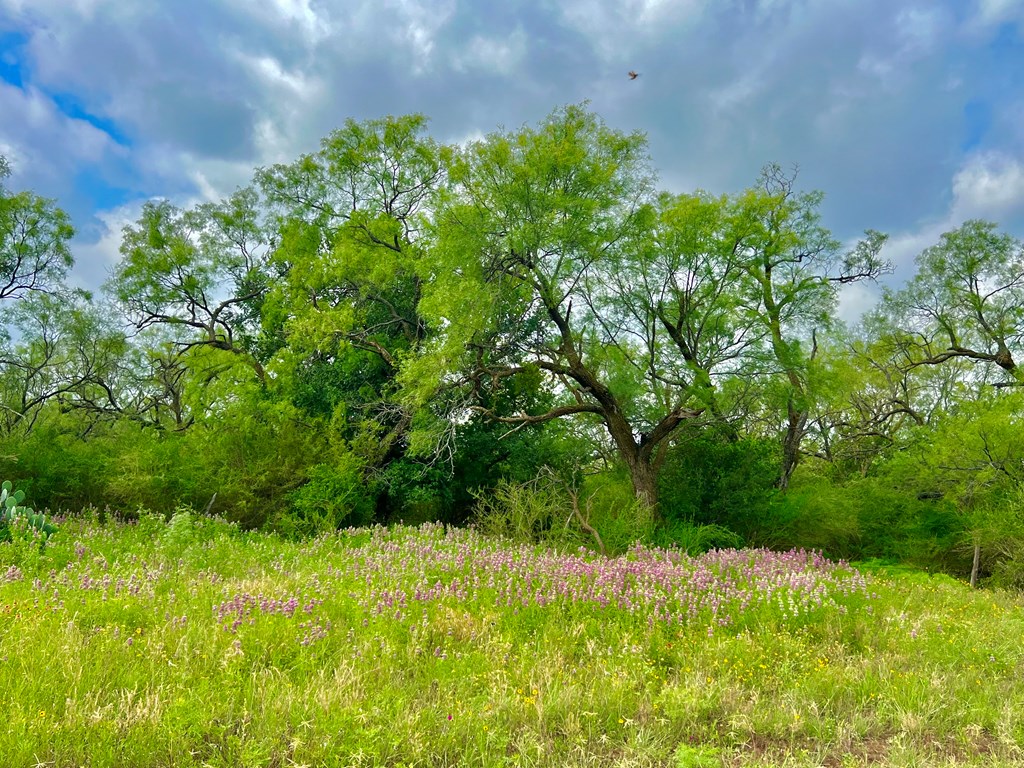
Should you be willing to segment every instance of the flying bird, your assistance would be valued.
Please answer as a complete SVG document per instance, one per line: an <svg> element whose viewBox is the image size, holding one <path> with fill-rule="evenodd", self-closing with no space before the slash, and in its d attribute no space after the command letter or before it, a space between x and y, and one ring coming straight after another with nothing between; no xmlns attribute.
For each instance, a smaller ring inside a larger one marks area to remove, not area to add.
<svg viewBox="0 0 1024 768"><path fill-rule="evenodd" d="M630 80L634 80L638 78L639 77L639 73L635 71L632 70L628 72L628 76Z"/></svg>

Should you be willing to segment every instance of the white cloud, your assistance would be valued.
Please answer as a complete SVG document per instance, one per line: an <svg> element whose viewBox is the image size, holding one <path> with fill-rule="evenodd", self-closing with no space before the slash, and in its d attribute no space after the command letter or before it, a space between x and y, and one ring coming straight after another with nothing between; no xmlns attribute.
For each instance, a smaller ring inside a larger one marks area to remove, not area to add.
<svg viewBox="0 0 1024 768"><path fill-rule="evenodd" d="M315 43L329 36L332 30L332 26L326 14L320 15L311 5L309 0L272 0L266 7L288 22L296 23L305 33L308 40ZM241 7L252 9L261 4L247 1L240 4Z"/></svg>
<svg viewBox="0 0 1024 768"><path fill-rule="evenodd" d="M400 30L398 37L411 47L412 71L417 74L424 74L432 68L436 36L453 15L456 9L455 0L385 0L383 6L397 16L392 23Z"/></svg>
<svg viewBox="0 0 1024 768"><path fill-rule="evenodd" d="M173 183L178 188L194 188L197 193L186 196L167 194L173 203L182 207L189 207L198 203L216 201L231 194L235 189L250 183L255 165L250 158L234 161L216 158L200 157L190 152L164 145L154 145L136 150L134 160L147 178L158 178Z"/></svg>
<svg viewBox="0 0 1024 768"><path fill-rule="evenodd" d="M939 7L911 7L901 11L896 15L895 23L901 42L901 52L904 57L919 57L927 54L941 43L951 23L946 11Z"/></svg>
<svg viewBox="0 0 1024 768"><path fill-rule="evenodd" d="M1024 164L1018 159L1002 153L988 152L972 156L953 178L952 188L954 197L951 218L956 219L981 218L997 221L1008 214L1024 212Z"/></svg>
<svg viewBox="0 0 1024 768"><path fill-rule="evenodd" d="M1024 0L977 0L974 15L968 20L968 28L975 29L984 29L1008 21L1024 21Z"/></svg>
<svg viewBox="0 0 1024 768"><path fill-rule="evenodd" d="M712 90L709 94L709 100L716 115L735 109L741 109L765 87L764 76L763 74L769 63L765 62L765 66L754 67L724 87Z"/></svg>
<svg viewBox="0 0 1024 768"><path fill-rule="evenodd" d="M969 158L956 172L951 182L952 200L946 215L922 223L918 227L891 236L884 249L883 256L895 264L897 279L904 280L912 275L913 261L922 251L938 242L942 234L960 227L968 219L981 218L1000 222L1002 217L1017 212L1024 212L1024 164L1013 158L1001 155L985 154Z"/></svg>
<svg viewBox="0 0 1024 768"><path fill-rule="evenodd" d="M287 70L278 59L268 55L255 55L236 48L232 53L253 76L269 90L282 97L292 97L304 102L311 102L318 96L322 95L323 83L318 77L296 69Z"/></svg>
<svg viewBox="0 0 1024 768"><path fill-rule="evenodd" d="M951 201L945 214L920 223L917 227L893 234L886 243L881 255L895 266L894 275L887 282L898 284L910 279L915 273L915 258L926 249L938 243L944 233L957 229L968 219L979 218L1003 224L1003 218L1024 213L1024 163L1008 155L993 153L984 153L969 157L955 173L950 183ZM879 296L877 288L862 283L844 287L840 294L839 315L848 322L856 319L876 302Z"/></svg>
<svg viewBox="0 0 1024 768"><path fill-rule="evenodd" d="M661 34L670 29L677 35L690 29L700 21L707 6L714 5L705 0L627 0L611 3L600 0L567 0L558 5L564 24L587 38L601 58L620 60L631 57L638 49L642 50L645 43L651 35Z"/></svg>
<svg viewBox="0 0 1024 768"><path fill-rule="evenodd" d="M914 267L914 260L922 251L938 242L941 234L954 228L959 224L954 224L951 217L939 219L923 223L915 229L891 235L884 247L881 255L894 265L896 281L902 282L912 276Z"/></svg>
<svg viewBox="0 0 1024 768"><path fill-rule="evenodd" d="M843 322L851 325L857 322L865 313L876 305L881 295L881 288L877 283L861 281L844 285L840 287L837 315Z"/></svg>
<svg viewBox="0 0 1024 768"><path fill-rule="evenodd" d="M642 26L656 26L671 21L688 18L693 21L702 14L708 4L707 0L645 0L634 0L630 3L631 9L631 14L635 14L638 24Z"/></svg>
<svg viewBox="0 0 1024 768"><path fill-rule="evenodd" d="M0 124L0 145L13 164L15 173L26 176L34 181L45 179L53 180L66 173L68 168L84 163L98 163L110 155L121 156L127 151L109 135L85 120L69 117L60 110L50 97L31 86L24 89L0 81L0 115L18 115L17 120L4 119Z"/></svg>
<svg viewBox="0 0 1024 768"><path fill-rule="evenodd" d="M91 236L79 236L71 243L72 251L76 261L70 277L73 285L91 291L97 291L109 276L110 272L120 259L121 234L124 227L137 221L142 211L143 201L139 200L107 211L101 211L95 214L96 228Z"/></svg>
<svg viewBox="0 0 1024 768"><path fill-rule="evenodd" d="M452 139L449 142L460 147L465 148L474 143L483 141L486 137L485 132L478 130L473 130L463 135Z"/></svg>
<svg viewBox="0 0 1024 768"><path fill-rule="evenodd" d="M996 93L1002 73L991 73L990 27L975 36L954 27L964 15L990 25L1024 17L1024 0L840 0L830 3L790 0L568 0L556 3L478 4L441 0L0 0L0 18L29 41L5 53L31 84L25 92L0 97L0 150L13 157L17 171L35 166L61 182L40 189L30 177L15 182L72 203L76 223L89 220L97 193L78 181L123 150L125 159L110 174L109 186L135 194L166 194L179 204L222 196L250 180L253 166L293 160L344 121L419 111L433 117L432 134L469 140L498 127L536 119L557 105L587 100L616 128L647 131L663 187L728 192L749 185L764 162L798 163L809 186L826 191L828 226L843 234L872 226L895 232L887 253L903 265L968 215L1000 219L1018 213L1024 148L1015 91ZM963 159L964 105L971 101L991 102L992 115L982 140L988 153ZM69 94L81 108L114 122L132 144L124 149L89 123L66 118L44 94ZM843 299L847 308L867 299L860 293ZM635 84L624 77L631 68L643 74Z"/></svg>
<svg viewBox="0 0 1024 768"><path fill-rule="evenodd" d="M879 41L875 41L873 48L862 53L857 65L858 71L878 81L883 88L894 90L904 87L913 81L913 63L926 58L942 45L952 27L952 20L942 8L911 7L897 12L892 21L892 40L884 36Z"/></svg>
<svg viewBox="0 0 1024 768"><path fill-rule="evenodd" d="M13 16L27 14L31 12L40 12L44 14L54 10L66 12L72 11L79 16L86 17L92 16L100 5L104 4L104 0L0 0L0 8Z"/></svg>

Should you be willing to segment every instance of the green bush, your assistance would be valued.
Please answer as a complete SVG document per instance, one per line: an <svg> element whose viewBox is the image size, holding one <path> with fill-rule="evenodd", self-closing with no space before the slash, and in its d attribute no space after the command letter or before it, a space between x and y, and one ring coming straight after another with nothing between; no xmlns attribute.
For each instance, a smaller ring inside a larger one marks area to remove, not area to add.
<svg viewBox="0 0 1024 768"><path fill-rule="evenodd" d="M665 548L677 547L692 555L696 555L715 549L739 548L743 546L743 540L739 535L722 526L714 524L703 525L678 520L664 523L655 530L652 543Z"/></svg>
<svg viewBox="0 0 1024 768"><path fill-rule="evenodd" d="M635 543L650 544L654 532L655 518L653 511L638 501L631 483L625 472L617 471L588 476L583 479L578 502L584 515L599 534L606 548L606 554L613 556L624 552Z"/></svg>
<svg viewBox="0 0 1024 768"><path fill-rule="evenodd" d="M574 530L567 525L571 507L562 489L542 476L526 483L499 480L493 488L478 494L473 523L485 535L498 536L519 543L564 546L576 544L579 539Z"/></svg>
<svg viewBox="0 0 1024 768"><path fill-rule="evenodd" d="M683 523L694 526L714 525L737 534L745 541L759 540L764 536L767 522L771 519L779 494L774 484L780 462L778 445L773 441L750 438L734 439L724 431L694 428L682 432L678 440L670 446L659 476L660 515L668 526Z"/></svg>
<svg viewBox="0 0 1024 768"><path fill-rule="evenodd" d="M986 576L986 583L1006 588L1024 589L1024 487L1016 486L1005 497L972 512L966 521L970 529L961 548L964 553L969 549L972 555L975 542L980 547L982 576Z"/></svg>
<svg viewBox="0 0 1024 768"><path fill-rule="evenodd" d="M345 454L332 465L318 464L308 470L306 483L288 495L288 508L273 519L274 528L287 535L296 536L309 536L346 527L366 525L373 521L376 502L376 491L372 484L367 482L362 464L353 454Z"/></svg>
<svg viewBox="0 0 1024 768"><path fill-rule="evenodd" d="M379 504L382 514L379 518L382 522L401 522L412 525L445 520L451 507L451 489L443 472L436 467L407 459L391 462L379 475L380 484L384 492Z"/></svg>
<svg viewBox="0 0 1024 768"><path fill-rule="evenodd" d="M479 493L474 519L475 526L486 534L499 536L522 543L537 544L563 549L574 549L582 546L603 551L610 556L620 554L637 542L648 543L654 530L653 512L637 501L630 485L623 474L613 472L585 478L578 487L549 470L544 470L533 480L521 484L502 479L492 490Z"/></svg>

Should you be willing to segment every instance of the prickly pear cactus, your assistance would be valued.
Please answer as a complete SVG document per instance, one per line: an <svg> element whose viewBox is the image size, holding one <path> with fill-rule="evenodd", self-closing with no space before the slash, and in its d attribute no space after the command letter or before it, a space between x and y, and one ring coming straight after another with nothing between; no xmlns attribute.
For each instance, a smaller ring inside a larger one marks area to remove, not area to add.
<svg viewBox="0 0 1024 768"><path fill-rule="evenodd" d="M0 487L0 542L12 540L11 525L20 520L24 520L29 527L39 532L45 539L57 530L56 526L49 522L44 514L35 512L32 508L21 505L25 498L23 490L14 490L10 481L4 481Z"/></svg>

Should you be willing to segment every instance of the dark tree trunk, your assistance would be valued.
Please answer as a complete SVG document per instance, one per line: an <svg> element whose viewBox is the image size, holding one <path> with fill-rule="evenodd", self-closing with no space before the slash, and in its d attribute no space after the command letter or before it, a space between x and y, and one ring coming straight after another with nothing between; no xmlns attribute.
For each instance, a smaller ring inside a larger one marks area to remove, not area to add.
<svg viewBox="0 0 1024 768"><path fill-rule="evenodd" d="M649 462L641 460L637 462L629 462L628 464L635 495L638 500L657 514L658 506L658 496L656 472Z"/></svg>
<svg viewBox="0 0 1024 768"><path fill-rule="evenodd" d="M787 429L783 441L783 449L781 470L777 485L780 490L786 491L793 473L800 460L800 448L806 429L808 413L799 409L791 402L788 409Z"/></svg>
<svg viewBox="0 0 1024 768"><path fill-rule="evenodd" d="M637 499L652 509L657 509L657 495L656 474L652 464L651 452L638 442L628 421L622 415L617 406L607 409L604 415L604 421L620 455L627 467L634 490Z"/></svg>

